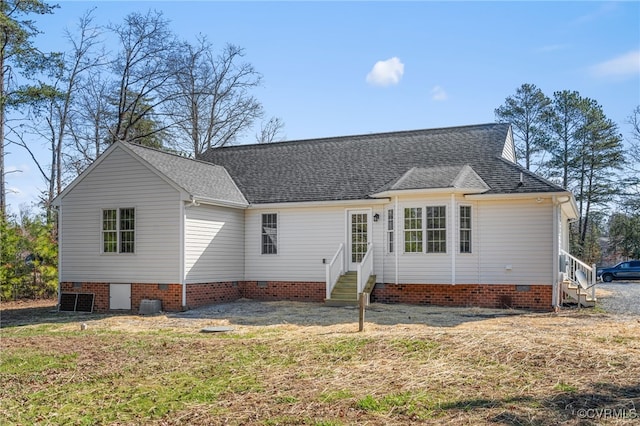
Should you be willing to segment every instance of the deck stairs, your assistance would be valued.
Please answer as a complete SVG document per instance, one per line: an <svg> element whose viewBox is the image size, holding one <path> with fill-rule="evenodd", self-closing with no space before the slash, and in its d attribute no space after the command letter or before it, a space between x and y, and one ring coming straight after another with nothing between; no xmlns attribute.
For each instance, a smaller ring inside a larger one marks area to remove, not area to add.
<svg viewBox="0 0 640 426"><path fill-rule="evenodd" d="M564 303L580 304L581 307L594 307L596 303L596 299L592 295L591 291L583 289L578 283L570 278L565 276L564 280L561 282L564 299Z"/></svg>
<svg viewBox="0 0 640 426"><path fill-rule="evenodd" d="M331 297L329 299L325 299L325 304L329 306L354 306L358 304L357 285L357 272L348 272L340 276L331 293ZM376 283L376 275L371 275L365 284L364 293L371 293Z"/></svg>

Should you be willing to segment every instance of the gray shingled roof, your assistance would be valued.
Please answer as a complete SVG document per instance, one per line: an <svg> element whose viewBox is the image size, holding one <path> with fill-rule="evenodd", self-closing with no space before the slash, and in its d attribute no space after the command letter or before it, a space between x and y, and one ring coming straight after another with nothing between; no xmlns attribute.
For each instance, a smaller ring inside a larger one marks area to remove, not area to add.
<svg viewBox="0 0 640 426"><path fill-rule="evenodd" d="M227 171L224 167L183 157L135 144L125 143L128 148L189 194L200 200L218 201L236 204L248 204L246 199L240 191Z"/></svg>
<svg viewBox="0 0 640 426"><path fill-rule="evenodd" d="M444 188L458 188L483 192L490 189L473 170L469 165L457 166L439 166L424 168L413 167L396 181L382 188L379 192L394 190L427 189Z"/></svg>
<svg viewBox="0 0 640 426"><path fill-rule="evenodd" d="M253 203L293 202L367 199L384 188L388 189L408 173L413 174L412 181L426 188L449 187L457 177L452 174L468 166L477 176L464 176L474 188L483 183L487 186L485 193L496 194L558 192L563 189L502 158L502 152L509 128L508 124L491 123L480 125L327 138L254 145L244 145L212 149L205 153L203 160L225 167L248 201ZM433 173L439 168L449 168L449 176L442 180ZM518 185L521 171L524 177L524 185Z"/></svg>

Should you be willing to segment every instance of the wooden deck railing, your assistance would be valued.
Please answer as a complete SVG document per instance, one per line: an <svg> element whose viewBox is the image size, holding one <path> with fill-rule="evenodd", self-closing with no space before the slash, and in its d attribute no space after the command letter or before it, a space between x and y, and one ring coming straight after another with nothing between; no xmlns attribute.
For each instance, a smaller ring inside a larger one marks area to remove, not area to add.
<svg viewBox="0 0 640 426"><path fill-rule="evenodd" d="M589 265L567 252L563 250L560 250L560 256L561 262L560 266L561 272L564 272L568 278L574 282L578 281L576 277L576 271L580 270L583 271L587 278L589 289L592 298L595 299L595 291L597 275L596 264ZM564 270L562 267L562 259L564 259Z"/></svg>

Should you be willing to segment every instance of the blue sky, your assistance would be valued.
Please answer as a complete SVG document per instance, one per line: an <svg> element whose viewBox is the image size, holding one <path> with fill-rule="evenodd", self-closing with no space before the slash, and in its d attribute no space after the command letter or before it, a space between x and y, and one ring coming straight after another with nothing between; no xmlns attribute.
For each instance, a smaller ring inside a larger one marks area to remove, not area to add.
<svg viewBox="0 0 640 426"><path fill-rule="evenodd" d="M630 127L624 122L640 101L640 2L334 2L113 1L60 1L56 12L37 21L44 34L37 41L43 50L66 50L62 30L76 26L79 16L94 6L97 23L120 22L131 11L161 10L179 37L192 41L199 32L221 47L228 42L244 47L248 61L263 75L264 83L254 94L263 104L267 117L278 116L285 122L284 134L288 140L484 123L494 121L494 110L523 83L534 83L550 97L557 90L575 90L599 102L609 118L617 122L623 135L628 136ZM23 170L7 176L8 187L13 190L6 198L16 212L21 204L30 204L45 185L29 158L16 147L10 147L5 163L8 170ZM254 142L254 128L242 139ZM46 164L47 152L44 144L40 154Z"/></svg>

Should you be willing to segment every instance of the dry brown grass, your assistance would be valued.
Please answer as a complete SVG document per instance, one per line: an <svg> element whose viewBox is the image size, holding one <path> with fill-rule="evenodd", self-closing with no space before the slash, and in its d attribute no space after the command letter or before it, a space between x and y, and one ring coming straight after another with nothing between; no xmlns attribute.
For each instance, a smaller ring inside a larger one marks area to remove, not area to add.
<svg viewBox="0 0 640 426"><path fill-rule="evenodd" d="M357 310L287 302L258 303L247 301L178 314L143 317L131 314L110 316L53 314L43 309L30 317L3 309L2 356L14 363L26 354L67 355L73 359L34 372L35 366L17 369L3 362L0 415L17 425L37 420L43 424L300 424L333 425L351 424L394 425L414 423L435 424L637 424L635 407L640 408L640 322L637 318L574 310L553 314L467 308L458 309L396 305L374 305L368 310L364 333L357 333ZM231 325L234 331L221 334L204 334L199 331L209 325ZM87 323L86 331L80 331L80 323Z"/></svg>

